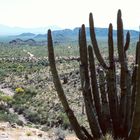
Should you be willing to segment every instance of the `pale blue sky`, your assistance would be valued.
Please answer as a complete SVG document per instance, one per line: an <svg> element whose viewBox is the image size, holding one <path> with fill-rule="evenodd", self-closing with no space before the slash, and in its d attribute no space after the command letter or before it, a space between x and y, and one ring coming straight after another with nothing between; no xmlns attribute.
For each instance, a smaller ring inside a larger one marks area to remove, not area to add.
<svg viewBox="0 0 140 140"><path fill-rule="evenodd" d="M114 29L116 26L116 20L117 10L120 9L122 10L123 21L124 23L124 28L129 29L134 29L138 30L140 22L140 0L0 0L0 24L9 25L7 26L32 27L45 27L47 26L56 25L62 28L73 28L79 26L84 23L88 26L88 18L89 12L92 12L94 17L95 25L97 27L108 27L109 22L113 23Z"/></svg>

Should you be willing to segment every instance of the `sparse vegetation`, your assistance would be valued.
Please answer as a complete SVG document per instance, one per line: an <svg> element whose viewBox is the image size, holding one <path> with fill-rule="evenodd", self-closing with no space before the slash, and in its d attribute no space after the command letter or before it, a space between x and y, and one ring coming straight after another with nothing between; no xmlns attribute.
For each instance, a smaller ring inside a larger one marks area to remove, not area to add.
<svg viewBox="0 0 140 140"><path fill-rule="evenodd" d="M53 77L50 70L46 46L42 45L41 46L19 45L12 45L5 43L0 45L0 88L10 88L15 93L13 97L0 93L0 103L1 101L0 121L8 121L11 123L15 123L22 124L22 122L18 120L18 116L22 114L27 120L29 126L35 125L37 127L43 130L48 131L51 129L57 129L56 132L61 137L59 138L64 138L63 133L66 130L68 134L72 132L72 126L66 114L67 110L64 109L59 101L56 91L53 84ZM82 133L88 135L89 140L93 132L90 132L90 128L86 114L86 104L82 94L83 90L83 86L81 86L79 64L83 63L80 58L84 56L79 57L80 53L79 55L79 47L76 38L75 41L66 43L66 41L62 43L54 40L54 46L56 65L62 87L67 98L68 103L70 108L74 113L78 121L78 124L82 124ZM102 130L98 137L103 137L100 139L114 140L113 136L117 137L116 130L110 134L110 129L112 132L112 124L114 124L113 114L116 117L115 113L109 113L112 111L109 108L108 100L112 100L105 96L109 93L109 89L112 85L108 85L107 73L112 72L105 67L110 65L108 54L108 43L104 40L107 38L97 38L100 51L101 57L96 53L95 64L98 68L96 71L97 78L97 82L96 89L98 86L99 94L99 98L97 102L93 97L93 94L91 99L95 101L94 115L97 122L97 126ZM119 104L121 96L119 92L122 88L119 86L120 82L120 66L118 58L118 53L117 42L118 41L114 40L114 60L116 64L116 87L119 95L118 100ZM135 67L135 52L136 44L135 40L132 40L129 45L130 46L127 51L128 69L132 75L132 71ZM8 108L13 108L17 115L8 111ZM91 44L89 34L88 32L87 39L87 44ZM84 32L82 26L80 33L80 40ZM100 114L100 105L98 109L98 103L101 103L101 110L102 114ZM122 123L118 123L117 126L120 132L120 124L125 125ZM124 134L129 133L127 132L123 134L119 134L119 137L124 137ZM124 126L121 131L122 133L125 132ZM102 121L106 122L105 124L101 125ZM115 112L115 107L111 107ZM98 120L96 119L96 115L98 115ZM90 52L92 52L91 48L89 47ZM112 79L108 80L113 83ZM86 27L86 31L90 30ZM31 135L27 131L27 135ZM85 55L86 50L84 50L84 55ZM85 43L83 40L82 42L84 45ZM100 59L103 58L104 62ZM95 88L90 91L96 90ZM114 106L113 102L111 106ZM131 113L131 119L133 114ZM135 83L136 80L133 79ZM134 104L131 105L134 107ZM99 112L96 111L99 109ZM111 94L114 92L110 92ZM130 130L130 126L128 129Z"/></svg>
<svg viewBox="0 0 140 140"><path fill-rule="evenodd" d="M6 104L0 104L0 122L6 122L15 123L19 125L23 124L22 123L18 118L19 117L15 114L10 113L8 109L5 105ZM9 102L9 98L5 97L3 100L3 98L1 99L5 102Z"/></svg>

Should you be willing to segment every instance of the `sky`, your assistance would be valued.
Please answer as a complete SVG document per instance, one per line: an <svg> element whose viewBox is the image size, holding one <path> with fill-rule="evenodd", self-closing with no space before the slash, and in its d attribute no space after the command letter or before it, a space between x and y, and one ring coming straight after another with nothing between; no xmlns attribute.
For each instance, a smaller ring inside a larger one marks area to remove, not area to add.
<svg viewBox="0 0 140 140"><path fill-rule="evenodd" d="M126 29L133 29L137 30L139 29L140 21L140 0L0 0L0 24L7 25L13 27L17 26L20 27L30 28L39 27L45 27L55 25L61 28L71 28L78 27L85 23L86 26L90 25L88 23L89 13L91 12L93 13L94 21L96 27L108 27L109 23L112 23L114 28L116 28L116 20L118 8L122 10L122 16L125 30Z"/></svg>

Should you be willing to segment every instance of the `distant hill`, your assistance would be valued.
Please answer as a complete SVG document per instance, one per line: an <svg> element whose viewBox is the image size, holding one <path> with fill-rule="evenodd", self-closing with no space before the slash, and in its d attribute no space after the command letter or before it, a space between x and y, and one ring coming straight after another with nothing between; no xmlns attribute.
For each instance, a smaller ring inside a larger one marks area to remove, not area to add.
<svg viewBox="0 0 140 140"><path fill-rule="evenodd" d="M78 40L78 35L79 29L78 27L76 28L72 29L74 30L69 29L57 30L52 31L52 33L53 39L56 44L63 43L68 43L77 42ZM23 33L18 35L12 36L8 36L6 41L7 42L11 41L12 40L16 40L14 39L19 38L23 40L33 39L37 42L41 42L43 41L47 42L47 35L46 33L42 34L41 33L37 34L36 34L32 32L25 32ZM108 29L106 28L95 28L95 32L96 32L97 39L101 39L99 40L106 41L107 43ZM134 30L130 30L129 32L130 32L132 42L134 40L138 40L139 32ZM88 26L86 29L87 40L91 39L90 38L90 34ZM114 40L116 40L117 31L115 29L113 32ZM126 34L128 30L124 30L124 34ZM0 37L0 38L1 43L4 39ZM45 31L47 32L46 29Z"/></svg>
<svg viewBox="0 0 140 140"><path fill-rule="evenodd" d="M71 29L67 29L55 31L52 31L53 40L56 41L61 42L72 41L76 41L78 40L78 36L79 28L76 28L72 30ZM103 39L107 40L108 34L108 29L106 28L95 28L96 35L98 39L102 39L103 41ZM139 32L134 30L129 30L131 37L132 40L138 39L139 36ZM47 34L40 34L38 35L37 35L33 38L41 40L46 40ZM86 29L87 40L91 39L90 38L90 34L88 26ZM117 35L117 31L115 29L113 32L114 39L115 39ZM128 30L124 30L124 31L125 36Z"/></svg>
<svg viewBox="0 0 140 140"><path fill-rule="evenodd" d="M37 34L29 33L23 33L19 35L16 37L20 37L21 35L21 37L28 36L33 37Z"/></svg>
<svg viewBox="0 0 140 140"><path fill-rule="evenodd" d="M11 27L3 25L0 24L0 36L3 36L16 35L24 33L32 32L30 33L37 34L44 33L49 29L56 30L60 30L61 28L57 26L53 25L55 26L42 27L36 28L29 28L15 27Z"/></svg>
<svg viewBox="0 0 140 140"><path fill-rule="evenodd" d="M10 41L9 44L12 45L28 45L33 46L37 45L36 41L33 39L21 40L23 39L17 38L15 39Z"/></svg>

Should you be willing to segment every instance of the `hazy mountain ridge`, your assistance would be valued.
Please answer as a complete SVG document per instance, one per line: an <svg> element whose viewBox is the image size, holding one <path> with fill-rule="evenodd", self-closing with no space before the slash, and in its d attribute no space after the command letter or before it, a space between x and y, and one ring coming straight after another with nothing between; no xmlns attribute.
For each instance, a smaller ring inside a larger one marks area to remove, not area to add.
<svg viewBox="0 0 140 140"><path fill-rule="evenodd" d="M27 33L31 32L30 33L38 34L45 33L45 31L49 29L56 30L60 30L61 28L57 26L53 25L53 26L44 27L32 28L28 28L16 27L12 27L4 25L1 25L0 23L0 36L3 36L16 35L24 33L28 32Z"/></svg>
<svg viewBox="0 0 140 140"><path fill-rule="evenodd" d="M74 30L69 29L57 30L52 31L52 34L55 40L56 37L56 41L58 39L64 39L69 38L70 40L73 39L75 40L76 39L77 41L79 29L78 27L76 28L72 29ZM96 36L99 37L107 37L108 35L108 29L106 28L95 28ZM46 39L46 35L48 34L37 34L37 35L30 33L24 33L19 35L16 37L21 37L30 36L36 39L40 38L45 39ZM139 36L139 32L134 30L124 30L124 34L128 33L126 32L129 31L132 38L137 38ZM90 37L90 34L88 26L86 29L87 38ZM113 33L114 38L117 34L117 32L115 29L113 32Z"/></svg>
<svg viewBox="0 0 140 140"><path fill-rule="evenodd" d="M52 30L52 34L54 42L57 43L61 43L74 42L78 40L78 37L79 27L75 27L77 28L72 29L74 30L70 29L56 30ZM45 28L46 33L41 33L37 34L32 32L24 32L18 35L12 35L7 37L7 42L11 41L18 38L23 39L21 40L34 39L36 41L46 41L47 39L47 31ZM98 39L105 40L107 41L108 31L108 29L106 28L95 28L96 35ZM139 34L139 32L134 30L129 30L131 38L131 40L138 40ZM86 31L87 39L88 41L90 37L89 27L86 27ZM117 31L115 30L113 30L114 41L116 39ZM126 34L128 30L124 30L124 34ZM3 40L1 37L1 41Z"/></svg>

